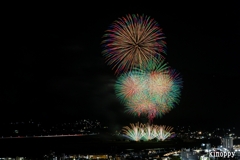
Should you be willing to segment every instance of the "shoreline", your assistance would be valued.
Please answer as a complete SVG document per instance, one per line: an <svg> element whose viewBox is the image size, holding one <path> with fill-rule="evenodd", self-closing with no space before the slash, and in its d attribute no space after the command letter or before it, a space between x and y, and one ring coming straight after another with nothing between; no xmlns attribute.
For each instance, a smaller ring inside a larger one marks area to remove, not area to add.
<svg viewBox="0 0 240 160"><path fill-rule="evenodd" d="M1 152L0 155L1 157L6 156L32 156L45 155L50 153L50 151L54 151L57 154L63 154L61 153L70 154L89 154L96 153L94 154L103 153L110 154L115 153L119 153L122 151L126 151L127 149L140 150L158 148L174 148L178 149L183 148L187 148L200 147L201 143L205 143L203 140L191 142L176 141L172 140L171 141L151 142L139 142L117 141L113 141L109 140L101 139L101 136L85 136L83 137L54 137L56 138L48 137L49 138L44 137L40 138L22 139L0 139L0 148ZM220 140L210 141L211 145L220 145Z"/></svg>

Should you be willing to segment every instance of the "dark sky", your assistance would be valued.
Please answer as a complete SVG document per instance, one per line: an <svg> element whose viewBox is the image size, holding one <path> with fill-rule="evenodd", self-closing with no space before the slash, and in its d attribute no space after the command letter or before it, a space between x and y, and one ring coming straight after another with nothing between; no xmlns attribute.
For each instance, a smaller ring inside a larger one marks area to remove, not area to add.
<svg viewBox="0 0 240 160"><path fill-rule="evenodd" d="M101 54L101 39L104 32L113 21L127 14L143 13L155 19L163 29L166 36L167 48L167 54L166 58L170 65L181 73L184 82L180 104L161 119L155 119L153 123L172 125L203 125L209 126L224 125L239 126L240 116L239 88L240 76L239 54L240 32L240 23L239 4L233 2L229 4L225 2L212 4L194 2L193 4L157 2L146 1L142 3L129 3L119 2L99 4L79 5L75 4L58 6L34 5L29 9L26 5L11 7L6 15L6 27L4 31L7 36L7 56L3 56L1 92L1 118L3 122L14 119L18 120L30 118L61 121L66 119L83 118L97 119L111 126L117 126L126 125L132 122L144 121L144 118L134 117L123 112L124 108L119 102L114 93L114 85L116 77L110 67L106 65Z"/></svg>

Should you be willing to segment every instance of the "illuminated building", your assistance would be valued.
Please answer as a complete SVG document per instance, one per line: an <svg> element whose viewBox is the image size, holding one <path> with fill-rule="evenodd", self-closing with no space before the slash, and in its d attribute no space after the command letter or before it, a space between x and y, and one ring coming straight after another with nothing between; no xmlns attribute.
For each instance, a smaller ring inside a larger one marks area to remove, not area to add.
<svg viewBox="0 0 240 160"><path fill-rule="evenodd" d="M206 149L209 149L207 150L211 149L211 144L209 143L206 144Z"/></svg>
<svg viewBox="0 0 240 160"><path fill-rule="evenodd" d="M199 160L201 155L194 151L186 150L181 150L181 157L180 155L181 159L182 160Z"/></svg>
<svg viewBox="0 0 240 160"><path fill-rule="evenodd" d="M227 137L229 136L222 138L222 144L223 148L227 148L229 150L233 150L233 137Z"/></svg>

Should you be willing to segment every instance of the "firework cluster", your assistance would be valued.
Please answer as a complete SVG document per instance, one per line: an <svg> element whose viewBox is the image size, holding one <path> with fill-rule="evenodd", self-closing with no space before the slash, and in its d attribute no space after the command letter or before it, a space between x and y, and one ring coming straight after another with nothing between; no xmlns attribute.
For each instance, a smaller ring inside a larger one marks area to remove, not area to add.
<svg viewBox="0 0 240 160"><path fill-rule="evenodd" d="M164 59L164 55L166 55L166 46L165 37L157 22L149 17L141 14L141 16L133 14L120 18L113 23L103 36L104 40L102 42L103 50L103 54L106 59L108 65L111 65L117 75L119 76L115 86L116 94L117 96L126 107L126 112L136 115L146 115L151 122L156 117L161 116L169 112L179 101L182 84L182 80L179 74L168 66Z"/></svg>
<svg viewBox="0 0 240 160"><path fill-rule="evenodd" d="M163 61L157 64L156 62L150 61L147 67L143 69L135 69L129 72L122 74L118 79L115 86L117 96L126 107L126 111L132 114L138 115L138 116L142 115L147 115L149 120L152 121L156 117L161 116L167 113L179 102L181 87L182 80L178 73L168 67Z"/></svg>
<svg viewBox="0 0 240 160"><path fill-rule="evenodd" d="M133 141L138 141L142 140L145 141L149 141L155 139L159 141L163 141L171 137L174 133L175 132L170 132L174 129L171 127L165 126L161 126L148 124L144 124L137 122L139 123L134 124L130 124L130 128L129 126L127 126L123 128L123 132L124 136Z"/></svg>

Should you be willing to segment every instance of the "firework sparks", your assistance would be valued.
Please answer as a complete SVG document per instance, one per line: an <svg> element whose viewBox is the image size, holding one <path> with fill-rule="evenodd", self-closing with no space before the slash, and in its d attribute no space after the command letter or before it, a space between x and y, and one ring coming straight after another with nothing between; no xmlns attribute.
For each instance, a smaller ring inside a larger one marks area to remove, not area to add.
<svg viewBox="0 0 240 160"><path fill-rule="evenodd" d="M144 127L144 131L145 133L143 137L144 140L147 141L151 140L158 136L157 133L157 127L155 127L155 126L150 124L146 124Z"/></svg>
<svg viewBox="0 0 240 160"><path fill-rule="evenodd" d="M124 136L131 140L135 141L139 141L142 140L147 141L151 140L156 139L160 141L162 141L167 140L165 139L172 137L170 136L174 134L174 132L170 132L173 130L173 127L162 125L164 126L152 125L148 123L149 124L144 124L137 122L139 123L133 124L131 122L130 127L127 126L123 127L123 132Z"/></svg>
<svg viewBox="0 0 240 160"><path fill-rule="evenodd" d="M123 74L118 79L115 86L116 94L119 99L126 107L126 112L139 116L143 114L148 116L150 122L152 122L155 117L164 115L170 111L179 101L180 93L182 86L182 80L177 72L169 68L167 64L164 60L164 56L166 53L166 46L165 37L157 22L153 19L144 15L132 14L134 15L127 15L113 22L109 29L104 34L102 43L103 49L102 53L105 58L108 65L111 65L113 70L115 70L115 74Z"/></svg>
<svg viewBox="0 0 240 160"><path fill-rule="evenodd" d="M166 126L162 125L164 126L155 126L157 127L156 131L157 129L157 137L156 135L157 140L162 141L163 141L169 137L173 134L174 134L174 132L170 132L174 129L172 127Z"/></svg>
<svg viewBox="0 0 240 160"><path fill-rule="evenodd" d="M139 123L139 122L135 124L132 124L131 122L130 127L128 126L124 127L123 130L124 135L130 139L134 141L139 141L144 135L145 134L143 128L144 125Z"/></svg>
<svg viewBox="0 0 240 160"><path fill-rule="evenodd" d="M169 112L179 101L181 91L182 83L181 78L177 72L168 68L166 64L162 61L158 64L150 60L148 67L144 69L135 69L128 73L122 74L117 81L115 88L117 96L126 107L126 111L135 115L147 115L151 122L155 117L161 116Z"/></svg>
<svg viewBox="0 0 240 160"><path fill-rule="evenodd" d="M163 33L157 22L149 17L144 15L138 15L132 14L134 15L128 15L125 17L120 18L113 23L103 36L104 40L102 42L104 48L102 53L106 58L107 64L112 66L112 68L116 70L116 74L123 72L129 71L135 67L143 66L148 63L149 60L157 61L159 57L163 58L162 52L165 55L166 45L165 38Z"/></svg>

